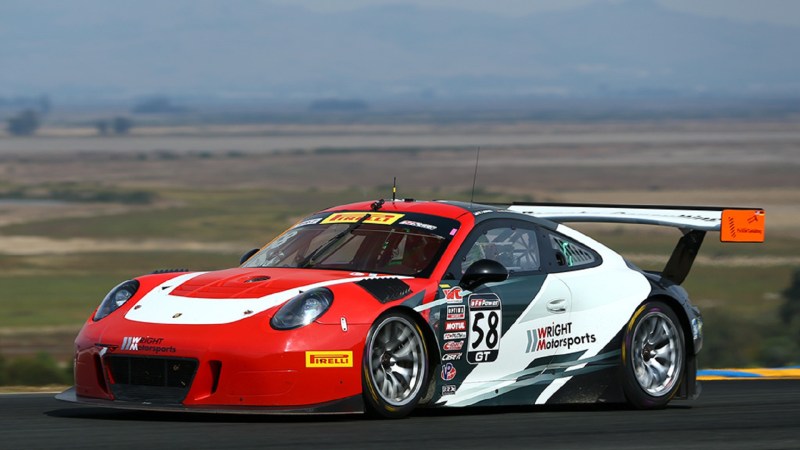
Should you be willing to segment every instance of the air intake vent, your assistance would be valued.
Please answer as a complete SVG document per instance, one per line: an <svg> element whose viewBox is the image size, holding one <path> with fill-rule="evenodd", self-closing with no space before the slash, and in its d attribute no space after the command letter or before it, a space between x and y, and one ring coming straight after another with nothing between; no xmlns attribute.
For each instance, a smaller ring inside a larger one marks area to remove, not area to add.
<svg viewBox="0 0 800 450"><path fill-rule="evenodd" d="M382 303L398 300L405 297L411 293L411 288L406 283L399 279L395 278L386 277L384 278L371 278L362 280L356 283L363 288Z"/></svg>
<svg viewBox="0 0 800 450"><path fill-rule="evenodd" d="M197 360L184 358L168 358L113 355L105 357L104 361L108 368L111 376L111 391L116 399L125 401L146 402L165 404L178 404L183 401L190 388L197 369Z"/></svg>
<svg viewBox="0 0 800 450"><path fill-rule="evenodd" d="M183 268L177 268L173 269L158 269L151 272L151 274L161 274L168 273L185 272L189 272L189 269Z"/></svg>

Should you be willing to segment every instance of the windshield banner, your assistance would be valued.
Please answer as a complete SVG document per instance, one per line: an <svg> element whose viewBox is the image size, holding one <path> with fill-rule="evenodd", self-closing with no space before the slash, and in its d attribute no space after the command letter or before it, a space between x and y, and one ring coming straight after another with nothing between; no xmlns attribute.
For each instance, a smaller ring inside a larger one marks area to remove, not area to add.
<svg viewBox="0 0 800 450"><path fill-rule="evenodd" d="M403 214L371 212L338 212L330 215L319 223L323 224L350 223L358 222L365 214L370 214L370 217L363 222L366 224L378 224L389 225L394 223L405 215Z"/></svg>

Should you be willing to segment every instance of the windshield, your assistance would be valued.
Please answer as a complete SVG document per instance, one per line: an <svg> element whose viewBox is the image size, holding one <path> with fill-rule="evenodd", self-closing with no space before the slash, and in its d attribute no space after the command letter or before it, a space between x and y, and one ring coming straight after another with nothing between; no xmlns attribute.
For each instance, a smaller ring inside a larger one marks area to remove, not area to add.
<svg viewBox="0 0 800 450"><path fill-rule="evenodd" d="M242 267L269 267L310 268L417 276L428 276L458 228L459 223L453 220L421 214L407 214L354 212L350 213L325 213L313 216L301 222L281 235L246 262ZM364 219L365 214L371 215Z"/></svg>

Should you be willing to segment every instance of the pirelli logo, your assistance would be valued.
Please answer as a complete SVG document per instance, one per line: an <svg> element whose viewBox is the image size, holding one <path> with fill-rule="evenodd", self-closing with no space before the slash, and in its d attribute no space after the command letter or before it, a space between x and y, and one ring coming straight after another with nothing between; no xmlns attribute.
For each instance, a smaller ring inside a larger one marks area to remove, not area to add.
<svg viewBox="0 0 800 450"><path fill-rule="evenodd" d="M358 221L367 214L371 216L364 221L365 224L376 224L389 225L394 223L405 215L404 214L384 213L372 212L368 213L364 212L337 212L339 213L334 213L322 220L321 224L350 223L354 223Z"/></svg>
<svg viewBox="0 0 800 450"><path fill-rule="evenodd" d="M322 368L345 367L353 367L353 351L305 351L306 361L306 368Z"/></svg>

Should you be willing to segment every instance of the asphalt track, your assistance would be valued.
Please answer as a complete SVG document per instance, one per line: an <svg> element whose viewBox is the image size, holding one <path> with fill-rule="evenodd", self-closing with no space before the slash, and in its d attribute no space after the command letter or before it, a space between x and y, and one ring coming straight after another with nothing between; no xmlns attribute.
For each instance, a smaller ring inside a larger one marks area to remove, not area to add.
<svg viewBox="0 0 800 450"><path fill-rule="evenodd" d="M55 400L52 394L20 394L0 395L0 449L70 448L195 449L248 448L318 448L443 449L448 448L471 449L476 448L661 449L800 449L800 380L741 380L704 382L702 396L694 402L674 402L666 410L641 412L607 406L503 408L452 410L423 410L407 419L396 421L367 420L361 415L281 417L122 411L73 405Z"/></svg>

